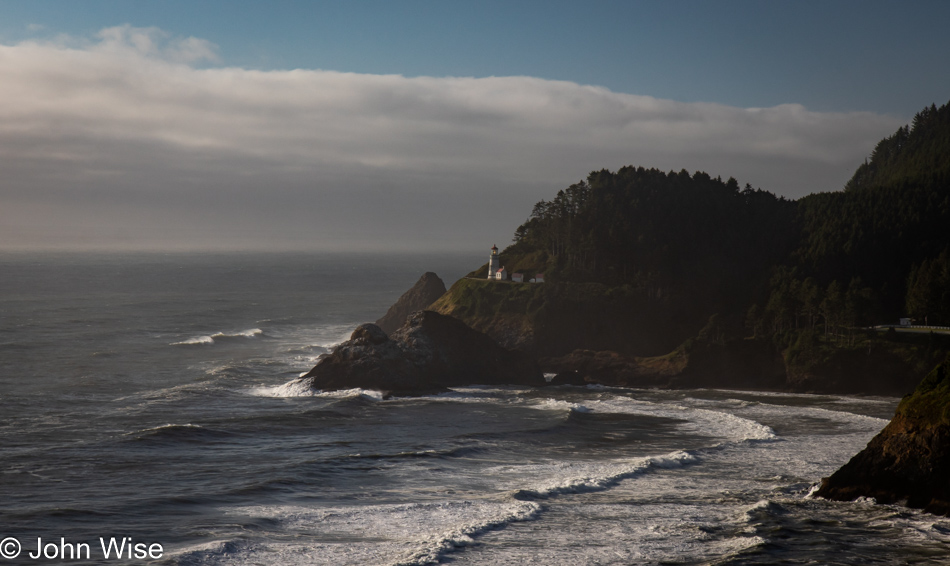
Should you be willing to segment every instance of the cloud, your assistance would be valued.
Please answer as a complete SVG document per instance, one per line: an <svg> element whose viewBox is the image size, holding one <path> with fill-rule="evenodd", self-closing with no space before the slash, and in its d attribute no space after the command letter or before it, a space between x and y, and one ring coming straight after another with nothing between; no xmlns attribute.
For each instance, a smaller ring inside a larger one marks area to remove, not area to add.
<svg viewBox="0 0 950 566"><path fill-rule="evenodd" d="M315 70L264 71L197 65L218 60L215 46L198 38L177 38L159 29L122 26L102 30L93 41L62 38L55 42L27 42L0 47L0 204L0 240L17 245L243 246L344 247L462 245L482 237L475 245L505 240L537 201L601 168L615 169L628 164L667 169L703 170L792 197L840 188L878 140L905 122L873 113L817 113L795 104L749 109L706 103L687 103L613 92L601 87L529 77L410 77Z"/></svg>
<svg viewBox="0 0 950 566"><path fill-rule="evenodd" d="M90 48L95 51L116 54L130 53L146 57L159 58L178 63L194 63L204 60L218 62L217 48L213 43L193 37L183 38L173 37L167 32L155 27L143 28L135 28L127 24L101 30L96 36L100 40Z"/></svg>

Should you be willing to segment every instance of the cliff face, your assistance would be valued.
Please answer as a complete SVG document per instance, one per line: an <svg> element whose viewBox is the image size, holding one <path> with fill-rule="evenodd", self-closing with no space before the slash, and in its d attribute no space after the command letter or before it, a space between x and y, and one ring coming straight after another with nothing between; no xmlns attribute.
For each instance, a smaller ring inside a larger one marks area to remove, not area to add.
<svg viewBox="0 0 950 566"><path fill-rule="evenodd" d="M502 348L487 336L450 317L429 311L417 311L407 318L404 325L388 336L375 324L364 324L357 328L348 340L320 359L315 367L301 378L310 387L321 390L332 390L356 388L375 389L397 394L424 394L444 390L449 387L476 384L510 384L543 385L544 380L535 362L522 353Z"/></svg>
<svg viewBox="0 0 950 566"><path fill-rule="evenodd" d="M411 313L427 308L447 291L443 281L434 272L426 272L413 287L405 293L391 306L383 317L376 321L376 325L389 334L401 327Z"/></svg>
<svg viewBox="0 0 950 566"><path fill-rule="evenodd" d="M823 480L818 496L836 500L846 501L861 497L871 497L882 503L906 502L908 506L939 514L950 515L950 359L938 366L924 379L913 393L902 400L892 421L870 442L866 448L829 478Z"/></svg>

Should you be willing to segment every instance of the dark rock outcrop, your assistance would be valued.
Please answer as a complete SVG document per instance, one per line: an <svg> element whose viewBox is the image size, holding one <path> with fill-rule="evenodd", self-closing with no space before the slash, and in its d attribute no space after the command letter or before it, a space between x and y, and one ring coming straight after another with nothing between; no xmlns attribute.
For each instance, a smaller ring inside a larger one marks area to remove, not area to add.
<svg viewBox="0 0 950 566"><path fill-rule="evenodd" d="M400 328L411 313L427 308L447 291L443 281L434 272L425 272L413 287L406 292L391 306L383 317L376 321L376 325L386 333L389 334Z"/></svg>
<svg viewBox="0 0 950 566"><path fill-rule="evenodd" d="M824 479L816 495L833 500L849 501L861 497L872 497L880 503L904 503L911 507L942 515L950 515L950 359L938 366L924 379L913 393L902 400L892 420L863 450L829 478Z"/></svg>
<svg viewBox="0 0 950 566"><path fill-rule="evenodd" d="M657 380L642 371L635 359L612 351L598 351L578 349L565 356L540 360L544 371L557 374L551 382L570 384L593 383L612 386L651 387L665 384L668 380Z"/></svg>
<svg viewBox="0 0 950 566"><path fill-rule="evenodd" d="M376 324L364 324L357 328L348 340L320 359L315 367L302 378L312 389L331 390L358 388L375 389L394 394L425 394L444 390L448 387L477 384L519 384L540 386L546 384L537 364L523 353L502 348L489 337L470 328L456 319L430 311L416 311L407 318L404 325L388 336Z"/></svg>
<svg viewBox="0 0 950 566"><path fill-rule="evenodd" d="M667 355L647 358L631 357L612 351L576 350L565 356L541 359L541 365L544 371L558 374L575 372L583 381L613 386L656 388L732 387L750 389L784 389L785 375L781 358L770 344L764 341L738 340L715 343L699 340L692 340Z"/></svg>

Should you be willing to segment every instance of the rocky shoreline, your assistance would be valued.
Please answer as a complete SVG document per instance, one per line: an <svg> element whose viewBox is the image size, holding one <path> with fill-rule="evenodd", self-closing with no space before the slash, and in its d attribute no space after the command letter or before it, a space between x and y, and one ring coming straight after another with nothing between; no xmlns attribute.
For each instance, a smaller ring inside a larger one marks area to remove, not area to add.
<svg viewBox="0 0 950 566"><path fill-rule="evenodd" d="M649 388L708 387L818 392L887 394L907 381L906 376L889 384L876 380L849 379L825 382L812 376L797 376L797 384L790 379L780 354L766 343L749 340L717 341L704 329L697 338L665 356L638 358L607 350L577 349L563 356L540 359L521 350L505 348L489 335L472 328L455 317L430 310L416 310L405 316L403 324L389 333L375 323L359 325L348 340L321 357L315 367L299 380L314 390L377 389L388 395L426 395L465 385L518 385L529 386L597 384ZM867 496L881 503L901 503L933 513L950 515L950 359L934 369L900 405L894 419L862 451L831 477L824 479L816 496L845 501ZM429 272L378 321L392 324L392 320L436 296L442 281ZM553 380L545 380L541 370L556 374ZM870 353L859 369L874 362Z"/></svg>
<svg viewBox="0 0 950 566"><path fill-rule="evenodd" d="M902 400L892 421L859 453L833 475L823 480L817 496L838 501L851 501L861 497L872 498L881 504L899 503L935 514L950 515L950 359L937 367L925 378L914 392Z"/></svg>
<svg viewBox="0 0 950 566"><path fill-rule="evenodd" d="M483 334L471 329L459 320L430 311L417 311L409 315L402 326L388 336L379 326L369 323L359 326L348 340L321 357L316 366L301 378L306 385L317 390L335 390L356 388L377 389L388 395L421 395L444 391L450 387L477 384L517 384L539 386L546 383L536 362L522 352L505 349Z"/></svg>

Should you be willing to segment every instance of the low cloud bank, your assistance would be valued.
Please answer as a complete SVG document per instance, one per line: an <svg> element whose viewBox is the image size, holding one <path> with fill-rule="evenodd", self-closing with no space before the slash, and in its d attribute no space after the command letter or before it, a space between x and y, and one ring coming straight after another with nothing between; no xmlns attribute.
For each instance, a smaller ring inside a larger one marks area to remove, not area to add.
<svg viewBox="0 0 950 566"><path fill-rule="evenodd" d="M628 164L729 176L793 198L815 191L839 189L878 139L895 131L905 120L871 113L817 113L795 104L749 110L708 103L686 103L612 92L604 88L530 77L444 78L357 74L317 70L260 71L217 66L216 47L198 38L175 38L160 30L123 27L105 29L93 40L62 39L0 46L0 238L7 247L322 248L330 249L451 248L505 242L535 202L601 168L615 169Z"/></svg>

